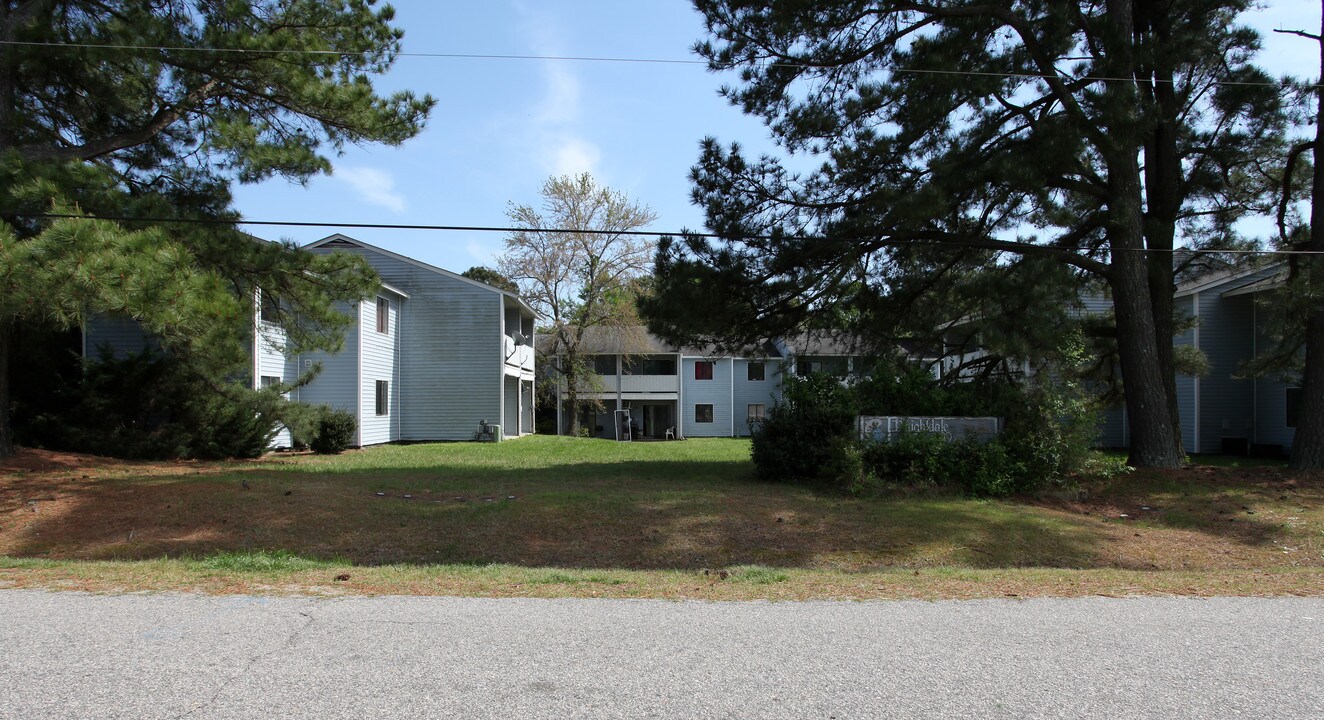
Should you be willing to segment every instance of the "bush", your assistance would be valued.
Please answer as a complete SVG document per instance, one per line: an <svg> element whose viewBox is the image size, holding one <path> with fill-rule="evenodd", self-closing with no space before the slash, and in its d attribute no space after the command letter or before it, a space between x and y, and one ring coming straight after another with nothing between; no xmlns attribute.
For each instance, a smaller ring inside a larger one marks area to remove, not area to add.
<svg viewBox="0 0 1324 720"><path fill-rule="evenodd" d="M353 441L357 425L354 413L341 409L335 409L325 406L319 406L315 436L310 439L309 446L314 452L321 454L338 454L348 448Z"/></svg>
<svg viewBox="0 0 1324 720"><path fill-rule="evenodd" d="M1034 489L1082 470L1092 461L1091 447L1098 431L1098 412L1094 402L1074 384L1059 379L1044 382L1029 389L1025 394L1025 402L1018 410L1009 414L1006 420L1002 441L1007 445L1014 460L1023 466L1023 472L1031 486L1025 490Z"/></svg>
<svg viewBox="0 0 1324 720"><path fill-rule="evenodd" d="M86 362L76 377L62 381L45 409L19 425L24 433L21 441L34 446L134 459L255 457L266 451L275 434L284 400L273 390L256 390L234 383L212 383L191 373L178 359L157 353L147 352L117 358L104 353L98 360Z"/></svg>
<svg viewBox="0 0 1324 720"><path fill-rule="evenodd" d="M856 414L850 391L839 380L819 374L810 378L784 377L782 398L752 430L751 456L759 478L772 481L808 481L814 483L835 483L833 451L834 442L849 442L854 431Z"/></svg>

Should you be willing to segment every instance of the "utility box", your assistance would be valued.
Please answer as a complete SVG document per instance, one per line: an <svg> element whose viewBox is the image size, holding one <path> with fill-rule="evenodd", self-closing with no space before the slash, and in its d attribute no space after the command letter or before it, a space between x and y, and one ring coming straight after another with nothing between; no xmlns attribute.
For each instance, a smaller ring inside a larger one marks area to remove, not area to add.
<svg viewBox="0 0 1324 720"><path fill-rule="evenodd" d="M500 425L487 423L486 421L480 421L478 429L474 435L474 440L480 442L501 442L503 439L502 429Z"/></svg>

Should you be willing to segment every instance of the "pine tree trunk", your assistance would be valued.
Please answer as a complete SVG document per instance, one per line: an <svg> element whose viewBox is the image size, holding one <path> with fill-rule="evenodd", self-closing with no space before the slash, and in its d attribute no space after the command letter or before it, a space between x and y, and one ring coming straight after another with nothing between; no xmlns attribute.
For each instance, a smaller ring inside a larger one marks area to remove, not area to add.
<svg viewBox="0 0 1324 720"><path fill-rule="evenodd" d="M1324 258L1316 255L1306 255L1297 260L1304 265L1307 288L1314 305L1306 323L1305 364L1302 380L1302 398L1291 456L1291 467L1300 470L1324 470ZM1324 146L1324 97L1324 88L1317 87L1316 135L1313 149L1312 204L1310 220L1310 238L1304 249L1320 252L1324 250ZM1320 74L1324 78L1324 40L1320 40ZM1324 16L1321 20L1321 38L1324 38Z"/></svg>
<svg viewBox="0 0 1324 720"><path fill-rule="evenodd" d="M1324 311L1317 309L1307 321L1306 332L1306 361L1302 385L1302 401L1291 456L1291 468L1299 470L1324 471ZM1309 261L1316 266L1311 270L1315 273L1320 273L1318 257L1311 257ZM1323 250L1324 246L1312 243Z"/></svg>
<svg viewBox="0 0 1324 720"><path fill-rule="evenodd" d="M1173 253L1175 246L1176 224L1181 205L1180 189L1181 163L1177 147L1178 112L1182 111L1174 93L1174 72L1160 58L1153 70L1153 99L1158 110L1158 121L1152 129L1145 145L1145 196L1146 200L1145 245L1148 249L1148 279L1158 357L1168 406L1174 429L1173 436L1176 452L1184 457L1186 451L1182 442L1180 408L1177 392L1173 342L1175 333ZM1163 13L1156 21L1164 21L1168 19Z"/></svg>
<svg viewBox="0 0 1324 720"><path fill-rule="evenodd" d="M11 404L9 376L9 366L10 344L12 333L12 321L8 319L0 320L0 458L8 457L14 453L14 448L10 409Z"/></svg>
<svg viewBox="0 0 1324 720"><path fill-rule="evenodd" d="M1116 318L1118 343L1127 415L1130 428L1130 450L1128 463L1136 467L1180 468L1186 461L1180 449L1176 420L1173 416L1163 376L1161 357L1158 350L1146 261L1140 252L1122 251L1115 255L1112 281Z"/></svg>
<svg viewBox="0 0 1324 720"><path fill-rule="evenodd" d="M1141 175L1138 153L1145 146L1136 88L1129 83L1111 82L1105 85L1103 103L1110 106L1113 119L1100 148L1108 173L1108 235L1113 265L1109 280L1113 291L1118 345L1127 414L1131 430L1129 464L1136 467L1174 468L1186 463L1164 375L1164 355L1160 354L1155 305L1150 283L1151 265L1146 253ZM1101 41L1106 50L1100 72L1115 77L1127 77L1136 72L1134 6L1131 0L1108 0Z"/></svg>

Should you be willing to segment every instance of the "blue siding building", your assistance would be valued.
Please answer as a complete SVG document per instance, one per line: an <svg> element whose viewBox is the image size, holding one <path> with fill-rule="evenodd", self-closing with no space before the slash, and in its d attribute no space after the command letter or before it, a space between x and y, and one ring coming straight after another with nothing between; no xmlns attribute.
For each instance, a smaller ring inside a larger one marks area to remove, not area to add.
<svg viewBox="0 0 1324 720"><path fill-rule="evenodd" d="M357 418L356 446L402 441L470 440L481 421L500 426L506 438L534 432L534 311L514 294L343 235L334 235L307 246L314 252L347 252L362 256L384 281L378 294L339 308L353 319L340 352L291 353L283 329L262 317L260 296L254 299L252 387L291 383L316 366L321 370L311 381L287 394L290 399L348 410ZM84 355L93 357L100 346L120 355L158 346L132 319L100 318L88 323L84 333ZM274 447L289 447L291 436L283 429L273 442Z"/></svg>

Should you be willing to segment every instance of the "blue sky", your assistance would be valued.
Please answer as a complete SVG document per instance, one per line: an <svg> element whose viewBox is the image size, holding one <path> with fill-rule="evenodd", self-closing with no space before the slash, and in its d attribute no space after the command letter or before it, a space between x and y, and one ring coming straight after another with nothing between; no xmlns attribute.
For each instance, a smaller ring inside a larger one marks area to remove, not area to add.
<svg viewBox="0 0 1324 720"><path fill-rule="evenodd" d="M688 173L703 137L711 135L756 151L774 151L763 125L726 103L716 92L727 77L711 74L700 64L684 64L403 57L378 84L383 91L407 88L439 100L425 132L400 147L349 147L343 157L333 158L335 173L301 186L278 180L236 188L236 207L248 219L364 223L505 226L508 202L537 204L539 187L549 175L590 171L599 181L656 210L659 219L649 229L668 231L702 228L702 213L689 202ZM684 0L551 0L490 0L480 3L395 0L396 24L405 30L403 51L418 53L539 55L696 60L689 48L704 35L701 17ZM491 265L503 242L501 233L347 229L346 234L457 272L479 264ZM1244 19L1265 33L1262 65L1275 74L1314 75L1318 69L1317 46L1304 39L1273 34L1271 28L1319 30L1319 0L1274 0ZM312 242L336 229L246 226L247 230L262 237Z"/></svg>

